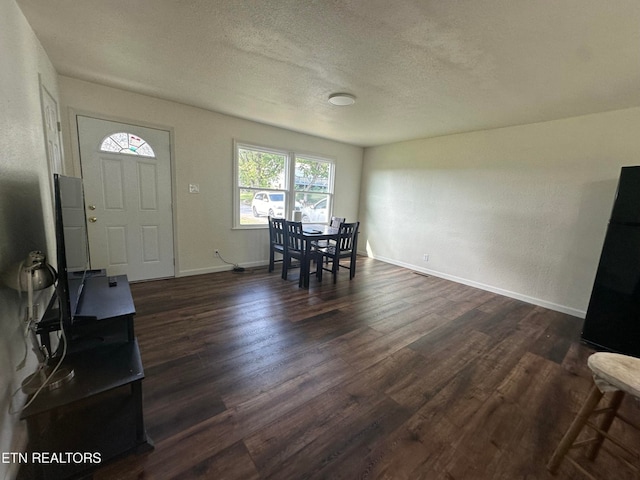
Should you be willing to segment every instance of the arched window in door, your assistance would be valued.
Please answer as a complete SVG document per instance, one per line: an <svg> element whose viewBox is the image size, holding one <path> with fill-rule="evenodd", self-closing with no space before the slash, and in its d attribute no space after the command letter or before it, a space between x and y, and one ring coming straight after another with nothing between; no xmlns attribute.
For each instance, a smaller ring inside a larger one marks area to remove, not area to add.
<svg viewBox="0 0 640 480"><path fill-rule="evenodd" d="M155 158L156 155L150 145L143 139L130 133L122 132L114 133L104 138L100 146L100 151L106 152L136 155Z"/></svg>

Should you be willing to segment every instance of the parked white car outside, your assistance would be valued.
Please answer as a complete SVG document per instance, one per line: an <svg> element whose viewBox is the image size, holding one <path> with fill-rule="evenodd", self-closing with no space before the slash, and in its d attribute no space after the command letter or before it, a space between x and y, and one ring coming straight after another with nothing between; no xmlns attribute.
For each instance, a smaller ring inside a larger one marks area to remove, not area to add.
<svg viewBox="0 0 640 480"><path fill-rule="evenodd" d="M256 192L252 201L252 212L255 217L266 216L281 218L285 218L285 195L283 192L279 192L259 191L261 192ZM295 209L297 211L301 210L301 205L296 201Z"/></svg>

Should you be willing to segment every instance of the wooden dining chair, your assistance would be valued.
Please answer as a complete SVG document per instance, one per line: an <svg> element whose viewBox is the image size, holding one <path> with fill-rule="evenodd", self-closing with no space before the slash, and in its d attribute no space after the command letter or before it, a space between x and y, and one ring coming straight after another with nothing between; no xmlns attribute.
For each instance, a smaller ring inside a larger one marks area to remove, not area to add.
<svg viewBox="0 0 640 480"><path fill-rule="evenodd" d="M315 255L315 249L308 244L309 240L304 236L302 222L288 221L284 220L284 254L283 259L282 278L286 280L288 276L288 271L291 266L292 259L298 259L300 267L299 287L309 288L309 281L311 262Z"/></svg>
<svg viewBox="0 0 640 480"><path fill-rule="evenodd" d="M283 262L284 256L284 218L275 218L270 216L268 217L270 240L270 249L269 266L268 271L271 272L274 270L276 262ZM275 255L276 253L280 254L281 258L276 260Z"/></svg>
<svg viewBox="0 0 640 480"><path fill-rule="evenodd" d="M335 243L326 247L321 248L317 248L316 254L319 264L316 274L319 281L322 281L322 270L331 271L333 278L333 282L336 284L339 268L348 268L350 272L350 279L354 278L356 271L357 241L358 236L359 222L353 223L341 223L338 232ZM330 261L331 268L327 268L322 264L325 258ZM349 265L341 264L341 260L349 258Z"/></svg>
<svg viewBox="0 0 640 480"><path fill-rule="evenodd" d="M332 216L329 226L335 228L339 228L340 225L346 221L346 217L340 217ZM331 240L319 240L313 243L316 248L324 248L329 246L335 244L335 241ZM327 264L329 259L326 259Z"/></svg>

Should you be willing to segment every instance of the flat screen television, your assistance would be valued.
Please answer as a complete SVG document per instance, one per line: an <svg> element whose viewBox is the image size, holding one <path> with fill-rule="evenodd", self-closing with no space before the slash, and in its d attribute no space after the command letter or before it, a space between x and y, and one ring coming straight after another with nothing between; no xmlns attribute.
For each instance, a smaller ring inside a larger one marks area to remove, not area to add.
<svg viewBox="0 0 640 480"><path fill-rule="evenodd" d="M81 303L84 284L87 272L90 267L89 258L89 251L82 179L54 174L54 197L57 263L58 273L57 296L65 329L71 326Z"/></svg>

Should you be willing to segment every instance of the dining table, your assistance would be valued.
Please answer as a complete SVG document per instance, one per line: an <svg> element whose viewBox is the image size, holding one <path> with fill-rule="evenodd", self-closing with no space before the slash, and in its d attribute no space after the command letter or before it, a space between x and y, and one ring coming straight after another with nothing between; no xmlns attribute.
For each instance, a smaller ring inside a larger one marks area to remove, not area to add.
<svg viewBox="0 0 640 480"><path fill-rule="evenodd" d="M329 225L323 224L303 223L303 234L305 239L316 240L327 240L336 239L339 231L339 227L332 227Z"/></svg>
<svg viewBox="0 0 640 480"><path fill-rule="evenodd" d="M333 227L326 224L304 223L302 230L305 241L306 255L308 256L312 255L312 250L313 242L316 242L320 240L337 240L339 231L339 227ZM303 288L309 289L309 282L310 272L304 271L300 273L304 275L303 284ZM320 266L317 268L321 268L321 264Z"/></svg>

